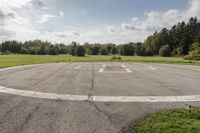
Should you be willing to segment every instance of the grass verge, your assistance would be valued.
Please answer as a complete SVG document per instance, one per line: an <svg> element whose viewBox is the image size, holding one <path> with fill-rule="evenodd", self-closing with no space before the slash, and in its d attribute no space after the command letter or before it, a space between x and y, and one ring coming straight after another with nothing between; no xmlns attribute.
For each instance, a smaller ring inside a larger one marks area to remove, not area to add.
<svg viewBox="0 0 200 133"><path fill-rule="evenodd" d="M34 64L54 63L63 62L137 62L154 63L158 63L177 64L182 64L195 65L199 65L200 67L200 61L191 61L185 60L181 57L156 57L158 56L150 57L131 56L118 56L121 58L117 58L113 60L113 56L111 55L105 56L97 55L99 56L94 56L78 57L67 55L24 55L16 54L12 54L10 55L0 55L0 68L23 65Z"/></svg>
<svg viewBox="0 0 200 133"><path fill-rule="evenodd" d="M138 123L134 125L132 129L132 133L200 133L200 108L195 108L197 109L193 109L190 113L188 110L184 109L179 109L167 111L157 112L159 113L154 113L151 115L147 117L142 120L138 121Z"/></svg>

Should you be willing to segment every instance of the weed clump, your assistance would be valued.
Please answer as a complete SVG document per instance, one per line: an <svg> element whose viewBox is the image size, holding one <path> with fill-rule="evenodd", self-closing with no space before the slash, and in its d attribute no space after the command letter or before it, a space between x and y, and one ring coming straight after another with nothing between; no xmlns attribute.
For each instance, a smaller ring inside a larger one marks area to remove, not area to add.
<svg viewBox="0 0 200 133"><path fill-rule="evenodd" d="M119 56L112 56L110 60L112 61L113 60L119 60L123 59Z"/></svg>

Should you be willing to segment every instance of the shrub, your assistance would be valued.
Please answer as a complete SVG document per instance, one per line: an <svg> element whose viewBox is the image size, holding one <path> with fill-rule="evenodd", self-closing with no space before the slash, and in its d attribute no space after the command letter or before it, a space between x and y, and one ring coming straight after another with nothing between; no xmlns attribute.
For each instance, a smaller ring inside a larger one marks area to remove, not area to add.
<svg viewBox="0 0 200 133"><path fill-rule="evenodd" d="M171 56L171 50L169 46L170 45L165 45L161 47L159 51L159 55L163 57L167 57Z"/></svg>
<svg viewBox="0 0 200 133"><path fill-rule="evenodd" d="M192 46L192 48L188 55L184 57L184 59L191 60L200 60L200 43L194 43Z"/></svg>
<svg viewBox="0 0 200 133"><path fill-rule="evenodd" d="M116 54L117 54L117 48L116 47L112 47L111 52L113 55Z"/></svg>
<svg viewBox="0 0 200 133"><path fill-rule="evenodd" d="M78 47L77 45L76 51L76 55L79 56L85 56L85 50L83 46L79 45Z"/></svg>
<svg viewBox="0 0 200 133"><path fill-rule="evenodd" d="M116 57L117 56L112 56L110 60L121 60L122 58L120 56Z"/></svg>
<svg viewBox="0 0 200 133"><path fill-rule="evenodd" d="M93 55L93 48L92 47L88 47L86 51L87 55Z"/></svg>
<svg viewBox="0 0 200 133"><path fill-rule="evenodd" d="M53 47L49 48L49 55L58 55L58 50Z"/></svg>
<svg viewBox="0 0 200 133"><path fill-rule="evenodd" d="M107 48L102 46L100 49L100 54L103 55L108 55L109 53L108 49Z"/></svg>
<svg viewBox="0 0 200 133"><path fill-rule="evenodd" d="M13 53L9 51L1 52L0 50L0 55L6 55L11 54Z"/></svg>
<svg viewBox="0 0 200 133"><path fill-rule="evenodd" d="M28 54L28 50L25 48L23 47L20 49L20 53L23 54Z"/></svg>
<svg viewBox="0 0 200 133"><path fill-rule="evenodd" d="M126 45L122 45L120 48L120 54L126 56L133 56L135 53L135 48L130 44L124 44Z"/></svg>

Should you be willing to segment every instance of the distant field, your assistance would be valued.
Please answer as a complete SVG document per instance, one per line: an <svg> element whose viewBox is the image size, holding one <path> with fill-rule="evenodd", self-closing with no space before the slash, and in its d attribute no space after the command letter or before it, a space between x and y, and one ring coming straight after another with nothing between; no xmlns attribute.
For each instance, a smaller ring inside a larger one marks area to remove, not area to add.
<svg viewBox="0 0 200 133"><path fill-rule="evenodd" d="M51 63L66 62L111 62L109 61L116 62L138 62L155 63L159 63L178 64L199 65L200 67L200 61L190 61L184 60L180 57L156 57L158 56L153 57L149 57L131 56L121 56L122 59L121 60L117 59L118 60L114 60L110 59L114 56L111 55L107 56L98 55L100 56L94 56L78 57L67 55L24 55L19 55L12 54L10 55L0 55L0 68L22 65L35 64Z"/></svg>

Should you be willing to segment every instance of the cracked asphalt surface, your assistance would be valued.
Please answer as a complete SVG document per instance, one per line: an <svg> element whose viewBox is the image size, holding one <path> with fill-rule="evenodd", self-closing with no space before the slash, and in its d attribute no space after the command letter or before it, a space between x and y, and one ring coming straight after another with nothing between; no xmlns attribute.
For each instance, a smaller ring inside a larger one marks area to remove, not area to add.
<svg viewBox="0 0 200 133"><path fill-rule="evenodd" d="M89 100L93 96L171 96L194 95L200 95L200 67L177 65L134 63L60 63L56 64L50 64L21 67L0 71L0 86L10 87L16 89L61 94L83 95L87 95ZM2 93L0 93L0 132L3 133L124 133L128 132L130 125L136 121L153 112L168 109L185 107L185 102L163 103L145 103L129 102L125 103L113 102L76 101L68 101L44 99L26 97ZM200 102L188 102L194 106L200 106ZM123 65L132 71L131 73L127 73L122 66ZM100 73L99 71L105 64L104 71L110 73ZM78 66L81 66L77 69L74 69Z"/></svg>

